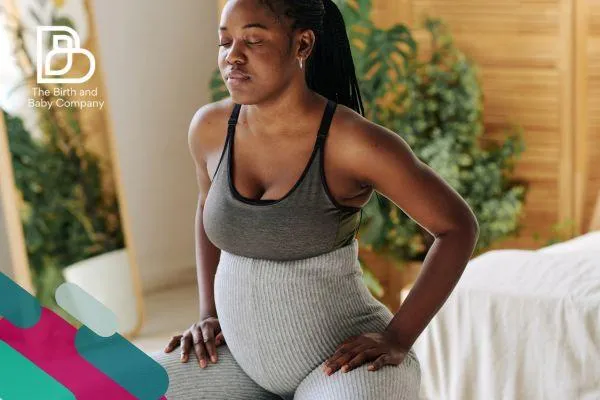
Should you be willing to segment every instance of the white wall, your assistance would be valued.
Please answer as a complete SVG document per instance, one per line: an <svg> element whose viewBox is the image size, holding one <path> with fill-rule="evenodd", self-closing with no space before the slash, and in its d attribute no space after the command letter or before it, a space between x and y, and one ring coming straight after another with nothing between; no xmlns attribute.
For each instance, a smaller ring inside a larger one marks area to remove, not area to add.
<svg viewBox="0 0 600 400"><path fill-rule="evenodd" d="M208 84L210 74L217 66L217 39L218 15L217 0L180 0L169 2L154 0L119 1L115 0L92 0L97 28L99 61L104 75L109 109L116 137L117 155L122 170L125 196L131 219L132 239L136 249L144 290L150 291L182 279L194 279L194 221L197 193L194 167L187 146L187 129L195 110L209 101Z"/></svg>

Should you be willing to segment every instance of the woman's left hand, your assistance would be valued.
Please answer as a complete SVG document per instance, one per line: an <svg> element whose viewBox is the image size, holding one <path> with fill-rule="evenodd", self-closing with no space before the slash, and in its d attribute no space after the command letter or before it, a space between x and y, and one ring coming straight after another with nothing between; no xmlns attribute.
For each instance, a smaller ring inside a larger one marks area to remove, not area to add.
<svg viewBox="0 0 600 400"><path fill-rule="evenodd" d="M387 332L375 332L373 333L365 333L353 336L343 341L332 356L326 360L323 369L326 374L330 375L341 368L342 372L347 372L369 361L370 363L367 370L374 371L385 365L397 365L401 364L409 349L397 342L393 336Z"/></svg>

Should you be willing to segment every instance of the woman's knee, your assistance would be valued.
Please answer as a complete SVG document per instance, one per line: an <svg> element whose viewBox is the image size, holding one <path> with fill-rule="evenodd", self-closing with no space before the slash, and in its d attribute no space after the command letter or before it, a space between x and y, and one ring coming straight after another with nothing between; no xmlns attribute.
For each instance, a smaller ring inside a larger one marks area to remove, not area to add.
<svg viewBox="0 0 600 400"><path fill-rule="evenodd" d="M217 355L218 359L216 363L209 362L205 368L201 368L195 353L191 352L187 362L181 362L179 349L169 353L155 352L148 355L165 368L169 378L169 385L166 396L169 400L189 400L196 399L225 400L233 399L244 400L248 399L273 400L280 398L265 390L248 377L235 360L226 345L217 346Z"/></svg>
<svg viewBox="0 0 600 400"><path fill-rule="evenodd" d="M327 376L323 370L323 363L315 369L304 379L296 390L294 400L309 400L317 398L321 400L377 400L381 399L400 400L418 400L421 377L421 372L418 360L408 355L399 366L387 365L375 371L368 371L368 362L345 373L338 369L334 374Z"/></svg>

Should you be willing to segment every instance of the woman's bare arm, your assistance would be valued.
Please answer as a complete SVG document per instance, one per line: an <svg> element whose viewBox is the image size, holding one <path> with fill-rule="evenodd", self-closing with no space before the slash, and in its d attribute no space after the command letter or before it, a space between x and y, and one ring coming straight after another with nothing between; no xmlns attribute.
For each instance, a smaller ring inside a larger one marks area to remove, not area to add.
<svg viewBox="0 0 600 400"><path fill-rule="evenodd" d="M217 317L214 299L214 278L220 257L220 250L208 238L205 231L203 221L203 211L206 198L211 183L207 169L206 159L205 155L208 149L206 143L211 140L211 122L215 114L215 103L202 106L195 114L191 122L188 135L188 142L191 154L195 164L197 179L199 190L195 221L195 245L196 263L200 308L200 320L210 316Z"/></svg>
<svg viewBox="0 0 600 400"><path fill-rule="evenodd" d="M475 215L462 197L428 166L418 159L403 139L395 133L366 119L362 118L349 125L346 132L350 145L345 147L343 151L346 165L361 184L370 186L393 202L415 221L435 237L435 241L425 258L421 271L409 294L387 328L406 348L410 348L446 300L458 281L473 251L478 238L479 228Z"/></svg>

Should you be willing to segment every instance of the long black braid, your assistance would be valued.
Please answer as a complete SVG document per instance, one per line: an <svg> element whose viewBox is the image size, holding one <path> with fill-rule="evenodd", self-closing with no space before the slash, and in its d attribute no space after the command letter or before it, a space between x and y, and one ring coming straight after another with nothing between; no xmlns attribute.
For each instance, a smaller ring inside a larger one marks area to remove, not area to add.
<svg viewBox="0 0 600 400"><path fill-rule="evenodd" d="M357 80L345 23L342 15L337 5L331 0L260 0L262 4L266 6L281 20L282 15L290 18L292 22L291 30L302 29L311 29L315 33L316 39L313 50L306 62L306 80L309 88L327 98L352 109L364 117L364 108Z"/></svg>

